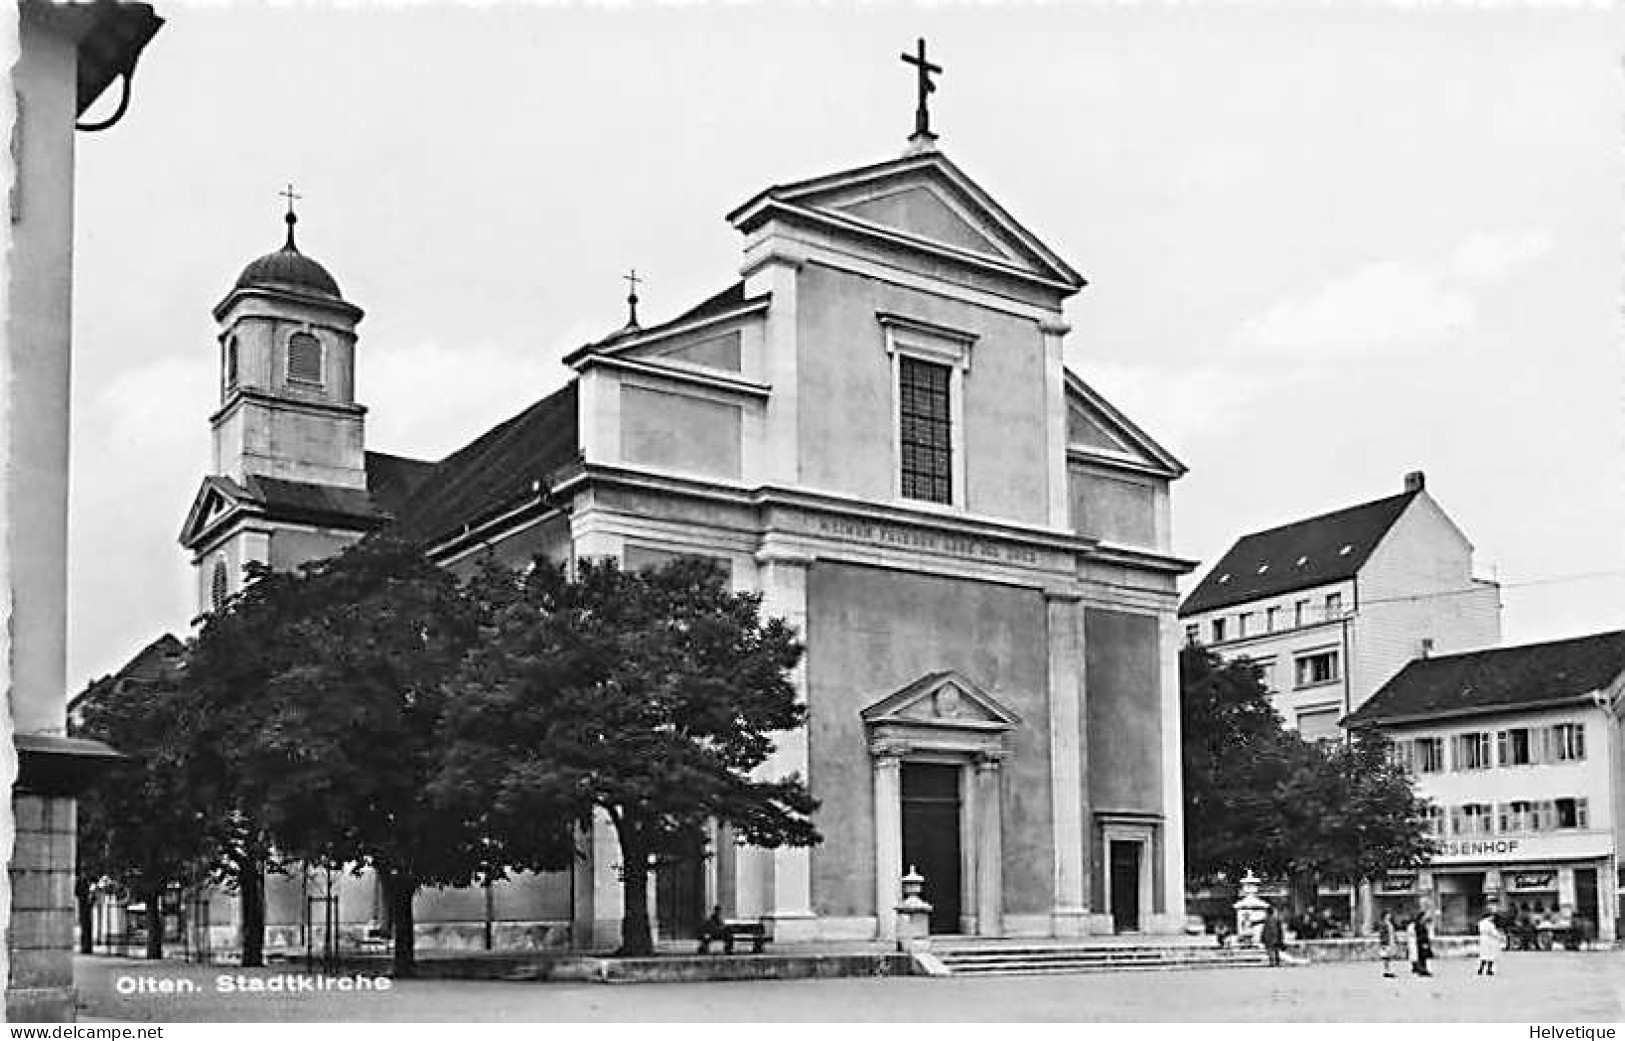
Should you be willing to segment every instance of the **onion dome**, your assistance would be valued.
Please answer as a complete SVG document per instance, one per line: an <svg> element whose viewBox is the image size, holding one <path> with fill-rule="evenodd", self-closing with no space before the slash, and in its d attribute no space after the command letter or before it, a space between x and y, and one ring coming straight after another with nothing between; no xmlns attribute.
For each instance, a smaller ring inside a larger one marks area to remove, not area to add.
<svg viewBox="0 0 1625 1041"><path fill-rule="evenodd" d="M257 258L245 267L235 283L235 288L262 287L280 287L297 289L335 298L343 298L335 280L323 266L297 250L294 239L294 227L297 221L296 215L290 210L285 217L288 231L285 245L279 250Z"/></svg>

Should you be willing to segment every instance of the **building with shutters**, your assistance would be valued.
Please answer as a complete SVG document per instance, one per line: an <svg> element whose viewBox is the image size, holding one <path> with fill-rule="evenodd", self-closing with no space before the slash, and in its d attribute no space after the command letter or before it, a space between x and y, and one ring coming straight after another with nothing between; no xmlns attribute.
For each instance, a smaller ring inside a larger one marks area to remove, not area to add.
<svg viewBox="0 0 1625 1041"><path fill-rule="evenodd" d="M1406 911L1425 901L1438 909L1442 933L1469 933L1486 908L1569 919L1578 913L1596 925L1602 940L1616 937L1619 911L1618 834L1622 776L1621 712L1625 707L1625 631L1433 658L1411 662L1348 719L1348 727L1376 729L1393 741L1394 752L1415 774L1419 794L1433 801L1430 829L1442 846L1426 869L1392 873L1374 886L1377 910Z"/></svg>
<svg viewBox="0 0 1625 1041"><path fill-rule="evenodd" d="M1401 493L1240 537L1179 607L1184 639L1204 644L1226 659L1245 657L1260 665L1273 703L1287 727L1312 740L1340 736L1338 720L1360 706L1411 659L1495 646L1501 637L1499 586L1473 574L1472 544L1427 491L1423 473L1406 474Z"/></svg>
<svg viewBox="0 0 1625 1041"><path fill-rule="evenodd" d="M727 215L743 249L737 279L673 318L643 325L634 306L623 328L568 355L568 384L440 460L414 460L368 450L354 364L361 341L361 310L293 239L246 267L218 306L220 379L211 422L215 455L182 529L204 611L238 588L249 561L287 569L384 527L420 542L435 561L464 572L488 555L510 564L609 556L635 568L684 556L706 556L803 632L808 652L794 679L810 710L807 727L784 737L767 771L808 777L825 841L814 849L751 849L720 827L690 861L662 866L650 896L660 936L690 936L709 907L769 923L777 941L891 938L904 871L923 874L935 932L998 936L1177 931L1184 920L1175 578L1192 567L1171 553L1169 486L1185 468L1063 363L1064 306L1085 280L944 153L919 123L903 156L766 188ZM503 881L487 891L424 892L417 913L425 944L590 945L614 944L621 923L620 850L606 820L585 835L577 871ZM347 936L384 917L367 878L298 876L271 879L271 941L295 946L334 905Z"/></svg>

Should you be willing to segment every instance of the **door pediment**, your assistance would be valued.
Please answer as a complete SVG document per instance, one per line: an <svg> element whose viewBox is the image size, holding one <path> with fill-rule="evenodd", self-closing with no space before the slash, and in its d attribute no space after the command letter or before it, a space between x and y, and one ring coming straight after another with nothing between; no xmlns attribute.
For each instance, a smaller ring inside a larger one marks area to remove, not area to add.
<svg viewBox="0 0 1625 1041"><path fill-rule="evenodd" d="M860 713L871 729L887 726L1000 734L1021 724L1020 717L958 671L947 670L927 674L873 703Z"/></svg>

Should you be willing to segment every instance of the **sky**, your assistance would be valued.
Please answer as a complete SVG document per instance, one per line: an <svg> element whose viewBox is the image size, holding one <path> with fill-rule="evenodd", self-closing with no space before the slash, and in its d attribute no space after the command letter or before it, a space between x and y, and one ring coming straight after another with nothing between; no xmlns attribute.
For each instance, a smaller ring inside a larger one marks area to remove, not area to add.
<svg viewBox="0 0 1625 1041"><path fill-rule="evenodd" d="M437 459L566 381L561 355L625 322L623 272L639 270L644 324L669 317L736 280L742 243L723 215L764 187L899 156L913 124L913 71L898 59L922 35L944 70L931 108L943 151L1091 282L1068 306L1067 364L1191 468L1173 489L1174 550L1209 565L1241 534L1399 492L1412 469L1475 545L1478 573L1504 583L1503 637L1512 644L1625 627L1625 360L1620 340L1625 13L1591 8L1159 5L823 5L189 6L157 0L166 24L142 57L129 114L110 132L78 135L69 649L70 691L114 669L161 632L189 633L195 587L177 532L207 466L218 357L211 311L248 261L281 245L284 184L301 193L299 241L363 310L357 379L371 449Z"/></svg>

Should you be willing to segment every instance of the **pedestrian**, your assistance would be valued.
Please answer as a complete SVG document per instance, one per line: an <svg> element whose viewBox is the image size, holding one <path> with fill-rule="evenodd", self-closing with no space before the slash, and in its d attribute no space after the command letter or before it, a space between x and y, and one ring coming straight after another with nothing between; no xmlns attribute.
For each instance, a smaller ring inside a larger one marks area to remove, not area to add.
<svg viewBox="0 0 1625 1041"><path fill-rule="evenodd" d="M1378 931L1380 954L1383 965L1383 977L1393 979L1395 975L1391 968L1391 961L1397 954L1398 930L1391 911L1385 911L1379 924Z"/></svg>
<svg viewBox="0 0 1625 1041"><path fill-rule="evenodd" d="M1493 976L1496 957L1503 947L1504 937L1493 913L1486 911L1478 924L1479 946L1479 962L1477 974Z"/></svg>
<svg viewBox="0 0 1625 1041"><path fill-rule="evenodd" d="M723 941L726 953L732 954L733 941L725 926L721 905L715 905L709 917L700 924L698 936L699 941L698 954L707 954L712 941L717 940Z"/></svg>
<svg viewBox="0 0 1625 1041"><path fill-rule="evenodd" d="M1428 961L1432 955L1430 939L1427 921L1428 911L1420 910L1414 917L1411 924L1411 938L1410 951L1413 974L1426 977L1432 975L1428 968Z"/></svg>
<svg viewBox="0 0 1625 1041"><path fill-rule="evenodd" d="M1281 951L1284 946L1284 930L1281 922L1272 905L1267 911L1260 933L1260 942L1265 948L1271 967L1279 967L1281 963Z"/></svg>

